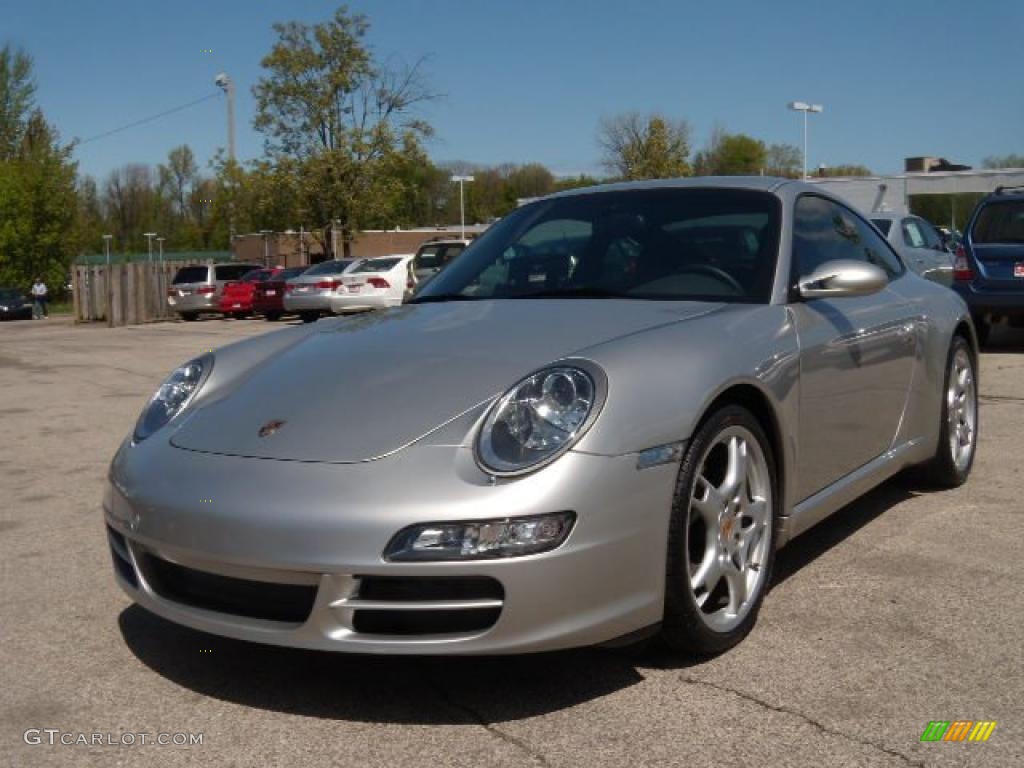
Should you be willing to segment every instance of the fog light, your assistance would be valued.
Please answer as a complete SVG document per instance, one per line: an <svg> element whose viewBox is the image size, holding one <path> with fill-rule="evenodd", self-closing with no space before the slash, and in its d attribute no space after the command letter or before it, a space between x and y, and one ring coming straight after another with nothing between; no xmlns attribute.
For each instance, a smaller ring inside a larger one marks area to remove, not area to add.
<svg viewBox="0 0 1024 768"><path fill-rule="evenodd" d="M384 553L384 559L392 561L422 561L492 559L528 555L554 549L564 542L574 523L575 515L571 512L561 512L545 515L482 521L419 524L403 529L390 542Z"/></svg>

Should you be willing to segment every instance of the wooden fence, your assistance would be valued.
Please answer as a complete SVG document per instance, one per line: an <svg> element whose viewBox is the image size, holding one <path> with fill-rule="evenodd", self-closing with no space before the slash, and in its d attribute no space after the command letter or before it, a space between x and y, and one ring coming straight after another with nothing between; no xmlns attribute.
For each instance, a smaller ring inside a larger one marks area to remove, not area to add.
<svg viewBox="0 0 1024 768"><path fill-rule="evenodd" d="M193 262L175 261L152 262L138 261L134 262L96 265L74 265L72 275L72 291L75 322L106 321L109 326L138 324L175 318L175 314L169 309L166 299L167 290L175 274L180 267Z"/></svg>

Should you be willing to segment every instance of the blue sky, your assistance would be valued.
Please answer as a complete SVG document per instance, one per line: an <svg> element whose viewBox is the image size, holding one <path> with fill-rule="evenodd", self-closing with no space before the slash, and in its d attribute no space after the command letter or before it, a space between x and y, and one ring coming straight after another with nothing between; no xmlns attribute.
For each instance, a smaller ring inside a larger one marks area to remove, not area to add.
<svg viewBox="0 0 1024 768"><path fill-rule="evenodd" d="M349 3L371 19L370 43L378 54L411 62L426 54L431 85L445 96L424 111L438 132L428 149L436 161L461 159L481 163L539 161L561 174L600 171L596 131L600 117L630 110L657 111L692 122L696 149L703 145L715 121L770 142L801 143L799 116L785 108L794 98L825 104L825 113L812 117L809 164L864 163L879 173L901 170L904 155L936 155L977 166L985 155L1024 151L1024 94L1018 74L1024 7L1022 0L856 0L852 2L763 0L614 0L379 0ZM239 156L244 159L260 155L263 139L250 127L255 106L249 89L262 73L258 62L273 43L272 22L297 18L311 22L329 18L337 3L306 0L265 2L116 0L74 3L49 0L0 0L0 40L24 47L36 58L39 102L65 138L85 138L212 93L215 73L227 70L238 84ZM160 163L172 146L188 142L204 164L225 141L224 104L218 98L144 126L78 148L81 170L100 177L122 163Z"/></svg>

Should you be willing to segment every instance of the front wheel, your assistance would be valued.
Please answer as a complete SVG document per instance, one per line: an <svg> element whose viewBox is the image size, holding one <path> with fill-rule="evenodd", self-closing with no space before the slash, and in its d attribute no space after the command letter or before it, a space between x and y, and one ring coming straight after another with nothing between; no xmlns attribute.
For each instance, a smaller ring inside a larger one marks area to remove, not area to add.
<svg viewBox="0 0 1024 768"><path fill-rule="evenodd" d="M751 629L769 583L774 558L778 502L776 470L772 448L759 423L749 410L732 404L713 413L698 430L691 441L681 467L670 520L666 574L666 593L662 637L673 650L719 653L739 643Z"/></svg>
<svg viewBox="0 0 1024 768"><path fill-rule="evenodd" d="M300 312L299 315L303 323L311 323L316 321L319 316L319 312Z"/></svg>
<svg viewBox="0 0 1024 768"><path fill-rule="evenodd" d="M183 321L190 322L198 320L198 313L194 312L184 312L180 314Z"/></svg>
<svg viewBox="0 0 1024 768"><path fill-rule="evenodd" d="M276 312L268 312L264 314L264 319L270 322L274 322L280 319L282 313Z"/></svg>
<svg viewBox="0 0 1024 768"><path fill-rule="evenodd" d="M978 433L978 407L974 356L966 339L958 335L953 339L948 356L944 382L939 444L935 455L923 468L924 481L936 487L947 488L957 487L965 482L973 465Z"/></svg>

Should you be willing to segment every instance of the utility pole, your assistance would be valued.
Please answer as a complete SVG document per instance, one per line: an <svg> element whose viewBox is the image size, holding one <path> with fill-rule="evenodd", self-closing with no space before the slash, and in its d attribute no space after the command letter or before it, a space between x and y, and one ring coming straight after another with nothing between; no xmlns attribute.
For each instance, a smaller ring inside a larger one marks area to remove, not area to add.
<svg viewBox="0 0 1024 768"><path fill-rule="evenodd" d="M227 117L228 139L228 157L233 164L236 160L235 127L234 110L234 99L235 91L234 84L230 77L225 73L219 73L215 79L215 84L223 90L227 97Z"/></svg>
<svg viewBox="0 0 1024 768"><path fill-rule="evenodd" d="M214 83L225 92L227 99L228 156L231 169L232 182L235 168L236 161L235 121L234 114L234 101L235 89L233 81L227 74L222 72L217 75ZM234 189L232 189L232 195L229 201L229 242L233 243L235 235L234 194Z"/></svg>

